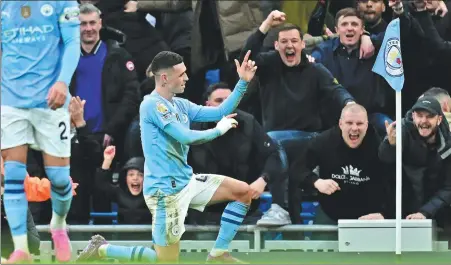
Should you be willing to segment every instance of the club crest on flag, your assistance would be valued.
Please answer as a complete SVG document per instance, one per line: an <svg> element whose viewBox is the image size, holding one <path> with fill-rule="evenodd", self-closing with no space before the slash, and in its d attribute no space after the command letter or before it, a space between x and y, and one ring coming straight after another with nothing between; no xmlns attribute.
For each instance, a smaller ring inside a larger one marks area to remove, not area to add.
<svg viewBox="0 0 451 265"><path fill-rule="evenodd" d="M387 27L384 36L383 42L376 58L372 71L377 74L384 78L391 87L396 91L401 91L404 85L404 73L402 55L400 36L400 22L399 18L398 18L391 21Z"/></svg>
<svg viewBox="0 0 451 265"><path fill-rule="evenodd" d="M391 38L387 40L387 41L385 49L385 69L388 74L394 77L401 76L403 73L403 67L401 53L400 42L398 38Z"/></svg>

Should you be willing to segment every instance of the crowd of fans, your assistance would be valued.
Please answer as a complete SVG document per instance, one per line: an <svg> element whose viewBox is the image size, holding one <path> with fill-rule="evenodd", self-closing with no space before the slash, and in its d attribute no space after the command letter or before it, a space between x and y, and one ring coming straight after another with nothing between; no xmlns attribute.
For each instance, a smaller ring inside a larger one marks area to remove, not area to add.
<svg viewBox="0 0 451 265"><path fill-rule="evenodd" d="M183 55L189 78L184 94L178 95L201 105L217 106L229 96L238 79L233 59L242 60L248 50L259 69L237 111L238 127L212 142L190 147L189 162L195 172L226 175L253 184L261 175L270 180L268 190L271 194L273 205L263 214L260 210L258 197L254 201L245 223L265 226L301 224L301 202L307 198L319 201L315 224L336 224L339 219L394 219L395 156L395 127L403 129L403 219L435 219L440 227L451 228L451 137L449 124L451 115L451 74L451 16L448 12L451 2L434 0L404 2L400 10L398 1L370 0L266 1L193 1L159 0L151 1L100 0L95 1L80 1L81 41L81 57L70 86L71 135L72 139L71 174L75 194L67 220L68 225L91 223L90 212L112 212L112 202L118 205L118 224L150 224L152 219L142 196L144 163L140 137L138 110L143 97L152 91L155 83L149 66L155 55L161 51L170 50ZM402 96L403 120L395 122L395 92L384 78L371 71L383 42L386 26L395 18L400 18L402 62L405 80ZM30 223L49 224L51 212L50 204L39 199L30 199ZM191 224L218 224L224 205L206 208L204 213L190 212L187 222ZM28 174L33 177L46 178L41 156L30 149L28 163ZM213 128L215 123L192 124L193 129L203 130ZM95 218L94 224L112 224L111 218ZM218 76L210 80L209 74L218 72Z"/></svg>

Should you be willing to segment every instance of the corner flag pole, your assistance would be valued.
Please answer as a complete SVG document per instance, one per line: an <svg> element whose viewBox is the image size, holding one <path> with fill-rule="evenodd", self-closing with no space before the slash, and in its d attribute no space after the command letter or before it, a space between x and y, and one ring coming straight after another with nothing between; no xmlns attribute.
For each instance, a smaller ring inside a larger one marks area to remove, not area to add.
<svg viewBox="0 0 451 265"><path fill-rule="evenodd" d="M396 91L396 122L397 120L396 129L396 255L401 255L402 229L401 221L402 219L402 123L402 102L401 91Z"/></svg>
<svg viewBox="0 0 451 265"><path fill-rule="evenodd" d="M401 255L402 219L402 103L401 90L403 89L404 81L404 72L402 58L400 36L400 19L396 18L389 23L386 29L382 45L375 62L372 71L383 77L387 82L396 92L396 130L396 254Z"/></svg>

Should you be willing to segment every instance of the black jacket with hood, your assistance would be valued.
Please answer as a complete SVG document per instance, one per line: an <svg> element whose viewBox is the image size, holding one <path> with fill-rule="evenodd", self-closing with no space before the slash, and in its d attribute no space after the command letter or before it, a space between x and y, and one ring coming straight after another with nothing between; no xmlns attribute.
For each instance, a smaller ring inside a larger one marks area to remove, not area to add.
<svg viewBox="0 0 451 265"><path fill-rule="evenodd" d="M120 173L119 180L119 185L115 185L111 184L111 179L114 171L108 170L98 169L95 179L95 185L96 185L111 198L111 200L118 204L118 224L150 224L152 219L149 211L144 199L142 192L135 196L130 193L126 183L126 177L128 169L136 169L144 173L144 158L140 157L134 157L127 161Z"/></svg>
<svg viewBox="0 0 451 265"><path fill-rule="evenodd" d="M426 218L435 218L437 214L451 205L451 136L449 126L446 121L441 122L437 134L437 145L433 146L427 144L419 134L418 130L413 122L412 111L409 111L402 121L403 173L402 194L403 216L419 212L426 216ZM396 147L390 145L386 136L379 148L379 158L383 161L389 163L395 163L396 159Z"/></svg>

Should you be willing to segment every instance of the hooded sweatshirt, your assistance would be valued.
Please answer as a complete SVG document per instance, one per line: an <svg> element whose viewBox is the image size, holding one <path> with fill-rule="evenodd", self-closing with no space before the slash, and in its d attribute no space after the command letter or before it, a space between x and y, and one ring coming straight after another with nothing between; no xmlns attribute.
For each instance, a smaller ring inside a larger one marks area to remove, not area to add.
<svg viewBox="0 0 451 265"><path fill-rule="evenodd" d="M331 195L319 194L319 202L324 212L332 219L336 221L340 219L356 219L364 215L375 213L381 213L386 219L392 214L389 208L389 198L387 189L390 171L388 167L381 162L378 158L378 148L380 140L373 128L369 127L361 145L356 148L351 148L344 142L340 128L334 127L322 133L309 143L305 159L306 165L301 172L308 185L313 185L319 179L332 179L339 185L340 189ZM319 176L312 171L317 166L319 166ZM297 163L304 163L302 160Z"/></svg>
<svg viewBox="0 0 451 265"><path fill-rule="evenodd" d="M128 169L136 169L141 172L144 172L144 158L140 157L135 157L128 160L121 171L119 179L119 185L115 185L111 184L111 179L114 171L98 168L95 180L96 180L96 185L106 193L112 200L118 204L118 224L150 224L152 219L144 199L142 192L135 196L130 193L126 183L126 177Z"/></svg>

